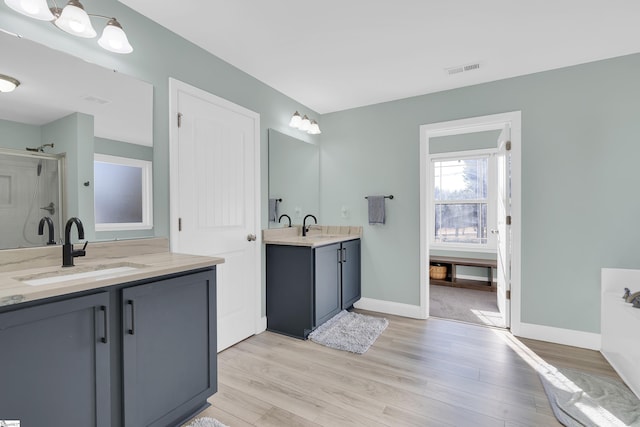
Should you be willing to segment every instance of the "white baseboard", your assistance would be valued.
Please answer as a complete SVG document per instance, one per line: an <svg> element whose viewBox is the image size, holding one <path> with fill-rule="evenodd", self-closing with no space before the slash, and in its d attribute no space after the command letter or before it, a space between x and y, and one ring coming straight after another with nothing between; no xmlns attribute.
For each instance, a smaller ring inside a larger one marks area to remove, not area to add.
<svg viewBox="0 0 640 427"><path fill-rule="evenodd" d="M266 316L263 316L258 319L256 323L256 334L259 334L265 331L267 327L267 320Z"/></svg>
<svg viewBox="0 0 640 427"><path fill-rule="evenodd" d="M426 318L420 314L420 306L374 299L363 297L353 305L354 307L359 309L400 316L418 319L423 319Z"/></svg>
<svg viewBox="0 0 640 427"><path fill-rule="evenodd" d="M540 325L524 323L520 323L516 336L532 339L567 345L577 347L595 350L600 350L601 346L601 335L599 334Z"/></svg>

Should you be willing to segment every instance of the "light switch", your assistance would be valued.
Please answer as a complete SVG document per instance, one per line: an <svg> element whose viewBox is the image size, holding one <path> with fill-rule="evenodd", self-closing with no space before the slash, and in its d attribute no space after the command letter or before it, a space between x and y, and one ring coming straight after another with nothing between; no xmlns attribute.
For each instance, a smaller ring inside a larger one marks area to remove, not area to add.
<svg viewBox="0 0 640 427"><path fill-rule="evenodd" d="M349 211L347 207L346 206L342 206L341 211L341 217L347 219L345 218L349 218Z"/></svg>

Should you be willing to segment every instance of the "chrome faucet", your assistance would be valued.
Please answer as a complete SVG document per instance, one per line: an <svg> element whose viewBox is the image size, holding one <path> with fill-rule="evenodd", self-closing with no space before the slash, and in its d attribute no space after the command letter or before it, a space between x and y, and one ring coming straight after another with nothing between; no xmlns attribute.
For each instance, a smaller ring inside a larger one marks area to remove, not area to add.
<svg viewBox="0 0 640 427"><path fill-rule="evenodd" d="M44 233L44 226L45 222L47 223L48 227L48 240L47 245L55 245L56 243L54 239L54 226L53 222L51 218L47 216L44 216L46 217L41 218L38 228L38 235L42 236Z"/></svg>
<svg viewBox="0 0 640 427"><path fill-rule="evenodd" d="M307 218L311 217L314 221L316 225L317 224L317 220L315 216L310 214L309 214L304 217L303 222L302 232L302 236L306 236L306 235L308 231L308 227L306 226L306 222Z"/></svg>
<svg viewBox="0 0 640 427"><path fill-rule="evenodd" d="M62 250L63 252L63 263L62 267L67 267L74 266L73 258L87 255L85 250L88 242L87 240L81 250L74 250L71 241L71 230L74 223L76 225L79 239L84 239L84 229L81 221L76 217L72 217L67 222L65 228L65 239Z"/></svg>
<svg viewBox="0 0 640 427"><path fill-rule="evenodd" d="M288 227L290 228L292 225L291 219L289 215L285 214L283 214L279 217L278 222L280 223L283 217L286 217L288 220Z"/></svg>

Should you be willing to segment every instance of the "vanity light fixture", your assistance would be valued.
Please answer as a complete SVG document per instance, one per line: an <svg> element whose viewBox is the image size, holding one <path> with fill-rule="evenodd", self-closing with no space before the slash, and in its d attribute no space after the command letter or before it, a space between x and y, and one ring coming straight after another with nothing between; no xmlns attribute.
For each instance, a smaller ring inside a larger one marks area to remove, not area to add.
<svg viewBox="0 0 640 427"><path fill-rule="evenodd" d="M302 119L297 110L293 115L290 121L289 125L290 127L299 128Z"/></svg>
<svg viewBox="0 0 640 427"><path fill-rule="evenodd" d="M0 93L6 93L11 92L17 88L20 84L20 82L16 79L9 76L4 75L0 74Z"/></svg>
<svg viewBox="0 0 640 427"><path fill-rule="evenodd" d="M321 133L321 131L318 124L315 120L311 120L310 126L308 130L306 131L310 134L316 135Z"/></svg>
<svg viewBox="0 0 640 427"><path fill-rule="evenodd" d="M18 13L40 20L50 21L60 29L72 35L85 38L93 38L98 35L92 25L90 17L107 19L107 23L98 42L101 47L111 52L125 54L132 52L133 48L130 44L125 33L116 18L106 16L87 13L79 0L69 0L62 10L53 0L54 7L49 7L46 0L4 0L5 4Z"/></svg>
<svg viewBox="0 0 640 427"><path fill-rule="evenodd" d="M307 115L301 116L297 110L293 115L290 121L289 126L311 134L320 134L321 132L318 123L314 120L308 118Z"/></svg>

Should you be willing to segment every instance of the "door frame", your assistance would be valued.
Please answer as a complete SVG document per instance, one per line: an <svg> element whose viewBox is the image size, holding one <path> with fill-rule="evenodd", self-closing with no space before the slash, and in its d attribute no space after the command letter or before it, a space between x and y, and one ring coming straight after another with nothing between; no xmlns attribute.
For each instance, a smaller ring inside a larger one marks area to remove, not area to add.
<svg viewBox="0 0 640 427"><path fill-rule="evenodd" d="M255 335L266 330L266 319L262 318L262 256L261 210L261 175L260 166L261 162L260 115L253 111L201 89L170 77L169 82L169 126L170 130L169 141L169 202L170 206L169 225L170 250L175 252L177 238L179 213L178 198L170 196L177 194L178 188L177 173L179 169L178 156L178 143L179 139L178 128L178 92L184 92L216 104L227 109L252 118L255 124L254 131L255 146L253 164L254 174L255 202L254 223L253 227L256 237L254 248L256 262L254 266L254 275L256 279L253 305L254 309L254 323Z"/></svg>
<svg viewBox="0 0 640 427"><path fill-rule="evenodd" d="M428 274L429 260L429 213L427 209L430 197L429 178L429 142L430 138L502 129L506 124L510 124L511 132L511 214L512 218L511 231L512 235L511 274L511 333L518 335L521 328L521 234L522 227L521 214L522 187L521 182L521 111L516 111L422 125L420 127L420 268L420 314L422 318L429 318L429 278Z"/></svg>

